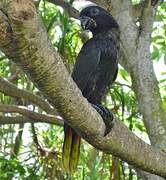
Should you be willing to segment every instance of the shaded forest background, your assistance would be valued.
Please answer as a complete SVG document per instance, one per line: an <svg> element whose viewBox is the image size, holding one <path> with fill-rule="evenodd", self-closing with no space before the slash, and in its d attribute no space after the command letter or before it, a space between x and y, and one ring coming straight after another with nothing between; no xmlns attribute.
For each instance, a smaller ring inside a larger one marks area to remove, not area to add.
<svg viewBox="0 0 166 180"><path fill-rule="evenodd" d="M0 50L0 127L0 179L56 179L112 179L139 179L139 178L134 168L116 157L107 154L94 148L83 140L81 147L81 151L79 164L77 172L72 175L65 173L61 165L61 153L63 138L63 121L60 116L56 116L57 112L46 100L41 93L22 71L22 70L6 57L6 55ZM60 53L66 67L71 74L77 55L82 45L89 37L88 33L82 32L78 21L70 16L77 16L77 12L69 11L63 3L62 5L53 1L54 4L44 0L40 0L35 2L39 13L46 28L50 39L55 49ZM149 135L143 122L143 116L138 105L137 98L133 89L133 85L130 74L121 66L119 66L119 71L117 80L111 88L103 104L112 110L115 115L134 133L148 143L150 144ZM162 2L157 8L152 30L152 36L150 48L151 52L151 57L157 78L164 109L166 109L166 48L166 2ZM73 6L78 8L80 2L76 3L72 0L66 2L68 6ZM134 7L141 3L139 1L132 1Z"/></svg>

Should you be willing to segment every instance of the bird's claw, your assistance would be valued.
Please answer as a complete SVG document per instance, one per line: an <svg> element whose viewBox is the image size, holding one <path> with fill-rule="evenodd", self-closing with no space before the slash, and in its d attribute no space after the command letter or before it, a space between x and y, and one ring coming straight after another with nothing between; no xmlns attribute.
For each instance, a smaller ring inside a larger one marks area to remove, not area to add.
<svg viewBox="0 0 166 180"><path fill-rule="evenodd" d="M103 105L97 104L92 104L92 105L96 110L102 117L105 124L106 128L104 136L106 136L111 130L113 125L112 122L114 118L113 114L108 108L101 106Z"/></svg>

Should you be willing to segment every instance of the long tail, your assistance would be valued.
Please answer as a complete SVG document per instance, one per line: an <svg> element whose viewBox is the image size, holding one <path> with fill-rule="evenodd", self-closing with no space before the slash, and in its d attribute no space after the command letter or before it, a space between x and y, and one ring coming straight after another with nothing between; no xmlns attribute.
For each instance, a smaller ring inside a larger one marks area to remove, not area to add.
<svg viewBox="0 0 166 180"><path fill-rule="evenodd" d="M80 150L81 137L71 128L67 125L65 123L64 128L64 134L65 134L63 146L62 159L64 170L68 172L74 172L76 169L78 162L79 158Z"/></svg>

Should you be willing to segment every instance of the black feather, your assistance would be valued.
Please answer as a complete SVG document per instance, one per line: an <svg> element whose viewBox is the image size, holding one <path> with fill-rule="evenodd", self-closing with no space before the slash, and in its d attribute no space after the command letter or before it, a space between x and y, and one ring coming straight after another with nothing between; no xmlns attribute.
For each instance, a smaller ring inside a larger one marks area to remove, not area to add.
<svg viewBox="0 0 166 180"><path fill-rule="evenodd" d="M97 6L91 6L84 9L80 14L81 17L87 17L93 19L96 23L96 27L91 27L92 34L93 32L93 37L84 44L76 60L76 62L72 76L74 80L82 92L84 97L88 98L88 101L94 104L100 104L106 93L108 88L113 82L116 78L118 70L118 63L119 41L119 30L118 25L111 15L106 11L102 8Z"/></svg>

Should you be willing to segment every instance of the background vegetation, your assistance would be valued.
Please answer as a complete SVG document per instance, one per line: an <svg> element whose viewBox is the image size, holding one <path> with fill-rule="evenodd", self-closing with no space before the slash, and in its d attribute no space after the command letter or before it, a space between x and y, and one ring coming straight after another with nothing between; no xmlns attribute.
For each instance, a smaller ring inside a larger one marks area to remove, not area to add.
<svg viewBox="0 0 166 180"><path fill-rule="evenodd" d="M0 86L0 121L2 121L0 131L0 179L30 179L35 180L40 179L93 179L91 180L100 179L139 179L134 169L128 164L113 156L104 153L95 149L90 145L84 141L81 146L81 152L79 164L77 172L72 175L65 173L61 165L61 153L63 138L63 131L62 122L58 125L42 123L18 123L13 120L19 118L24 120L31 117L25 113L21 112L16 108L25 107L30 110L41 114L45 114L45 109L31 101L30 98L21 98L11 89L11 93L5 92L2 89L3 82ZM41 16L53 45L61 55L68 70L71 73L77 55L82 45L87 39L87 34L81 31L78 21L67 14L62 7L51 4L44 0L40 0L35 4ZM107 97L103 103L115 113L121 121L123 121L131 130L145 141L150 143L146 129L142 121L142 116L138 108L138 103L132 88L130 76L127 71L120 66L117 80L110 90ZM166 110L166 67L165 69L166 60L166 2L163 2L158 8L155 19L154 25L152 31L151 54L155 70L158 80L164 107ZM0 52L0 74L1 82L5 77L7 84L11 83L16 85L21 90L26 90L43 98L41 94L27 77L15 64L8 60L2 52ZM13 119L12 123L3 123L3 117ZM54 110L50 108L50 114L53 114ZM137 0L132 3L139 3ZM73 4L72 0L68 3Z"/></svg>

